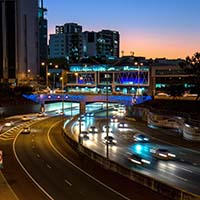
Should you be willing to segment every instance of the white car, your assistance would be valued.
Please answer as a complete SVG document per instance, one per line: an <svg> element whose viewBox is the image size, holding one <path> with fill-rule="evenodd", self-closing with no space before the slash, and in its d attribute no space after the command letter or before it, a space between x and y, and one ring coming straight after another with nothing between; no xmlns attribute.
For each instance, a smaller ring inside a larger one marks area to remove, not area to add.
<svg viewBox="0 0 200 200"><path fill-rule="evenodd" d="M154 157L162 160L168 160L173 159L177 156L176 155L172 153L168 150L163 148L158 148L156 149L151 149L150 151L153 155Z"/></svg>
<svg viewBox="0 0 200 200"><path fill-rule="evenodd" d="M158 92L157 96L164 96L169 97L170 95L166 93L161 93L163 92L159 93Z"/></svg>
<svg viewBox="0 0 200 200"><path fill-rule="evenodd" d="M104 125L102 129L104 131L102 132L107 132L108 129L108 132L112 132L112 128L108 125L109 126L105 125Z"/></svg>
<svg viewBox="0 0 200 200"><path fill-rule="evenodd" d="M25 116L23 116L22 119L24 121L29 121L31 119L29 117Z"/></svg>
<svg viewBox="0 0 200 200"><path fill-rule="evenodd" d="M45 117L47 115L43 112L41 112L37 114L37 117Z"/></svg>
<svg viewBox="0 0 200 200"><path fill-rule="evenodd" d="M92 133L98 133L98 128L97 128L94 126L90 126L89 128L89 132Z"/></svg>
<svg viewBox="0 0 200 200"><path fill-rule="evenodd" d="M3 125L6 127L10 127L14 125L14 122L10 121L11 122L7 122Z"/></svg>
<svg viewBox="0 0 200 200"><path fill-rule="evenodd" d="M134 141L139 142L149 142L149 139L146 135L142 134L137 134L132 137L134 137Z"/></svg>
<svg viewBox="0 0 200 200"><path fill-rule="evenodd" d="M116 145L117 143L117 141L111 136L106 136L105 138L104 136L103 143L108 144L110 144L113 145L111 144Z"/></svg>
<svg viewBox="0 0 200 200"><path fill-rule="evenodd" d="M20 132L23 134L29 134L31 131L30 127L27 127L23 128L24 129Z"/></svg>
<svg viewBox="0 0 200 200"><path fill-rule="evenodd" d="M127 159L131 162L138 165L151 164L151 162L150 161L143 158L139 155L134 153L127 153Z"/></svg>
<svg viewBox="0 0 200 200"><path fill-rule="evenodd" d="M88 138L89 140L89 132L87 131L83 131L80 133L80 137L87 140Z"/></svg>
<svg viewBox="0 0 200 200"><path fill-rule="evenodd" d="M128 124L124 122L120 122L118 125L118 128L128 128Z"/></svg>
<svg viewBox="0 0 200 200"><path fill-rule="evenodd" d="M110 118L111 123L117 123L118 122L118 118L116 116L112 116L111 120Z"/></svg>

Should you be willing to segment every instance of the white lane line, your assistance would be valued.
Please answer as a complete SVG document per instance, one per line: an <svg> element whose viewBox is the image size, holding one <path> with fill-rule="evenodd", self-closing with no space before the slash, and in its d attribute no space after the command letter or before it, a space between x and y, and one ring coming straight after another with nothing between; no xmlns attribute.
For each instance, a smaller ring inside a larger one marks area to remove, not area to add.
<svg viewBox="0 0 200 200"><path fill-rule="evenodd" d="M55 123L54 123L48 131L47 134L48 140L51 146L57 154L58 154L67 162L77 169L81 172L86 175L90 178L106 188L114 193L127 200L131 200L129 198L125 196L113 189L102 182L86 172L80 168L72 162L69 160L57 149L56 148L51 141L50 137L50 133L51 129L59 123L60 123L60 121Z"/></svg>
<svg viewBox="0 0 200 200"><path fill-rule="evenodd" d="M52 167L48 164L47 165L47 166L50 170Z"/></svg>
<svg viewBox="0 0 200 200"><path fill-rule="evenodd" d="M39 154L35 155L39 158L40 158L40 155Z"/></svg>
<svg viewBox="0 0 200 200"><path fill-rule="evenodd" d="M181 167L179 168L188 172L193 173L193 171L183 167Z"/></svg>
<svg viewBox="0 0 200 200"><path fill-rule="evenodd" d="M42 186L40 186L40 185L30 174L23 165L19 159L18 155L17 157L16 148L16 143L17 139L20 134L20 131L15 138L13 144L13 150L15 157L20 165L21 167L28 176L35 184L50 200L54 200L54 198L44 190Z"/></svg>
<svg viewBox="0 0 200 200"><path fill-rule="evenodd" d="M8 183L2 172L0 170L0 174L2 178L2 180L3 180L10 191L15 199L18 200L19 200L19 199L11 187Z"/></svg>
<svg viewBox="0 0 200 200"><path fill-rule="evenodd" d="M66 178L65 181L67 184L67 185L72 186L72 182L71 184Z"/></svg>
<svg viewBox="0 0 200 200"><path fill-rule="evenodd" d="M175 174L174 174L162 169L159 169L159 171L161 171L165 173L169 174L176 177L177 178L182 180L183 181L187 182L189 180L187 179L186 179Z"/></svg>

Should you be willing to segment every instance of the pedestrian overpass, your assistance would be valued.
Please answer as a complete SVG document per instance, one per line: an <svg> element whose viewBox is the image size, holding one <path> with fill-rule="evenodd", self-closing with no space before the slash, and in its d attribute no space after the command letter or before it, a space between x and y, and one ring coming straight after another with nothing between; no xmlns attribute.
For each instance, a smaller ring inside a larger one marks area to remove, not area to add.
<svg viewBox="0 0 200 200"><path fill-rule="evenodd" d="M80 94L66 93L54 94L50 93L48 94L36 94L22 95L26 98L33 101L38 104L43 105L47 102L54 102L58 101L63 102L61 101L68 102L79 102L80 104L80 109L81 113L85 113L85 107L87 103L100 102L105 102L122 104L126 106L133 106L134 104L138 104L151 100L151 96L141 96L123 95L103 94Z"/></svg>

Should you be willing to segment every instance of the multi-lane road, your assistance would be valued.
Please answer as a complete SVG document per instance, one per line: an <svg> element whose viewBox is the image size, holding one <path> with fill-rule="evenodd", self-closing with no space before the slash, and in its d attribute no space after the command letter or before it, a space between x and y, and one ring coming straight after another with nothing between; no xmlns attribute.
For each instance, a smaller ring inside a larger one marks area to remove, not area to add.
<svg viewBox="0 0 200 200"><path fill-rule="evenodd" d="M128 124L128 128L121 129L117 126L120 122L124 122L123 118L117 123L113 123L109 122L109 125L112 132L109 133L109 135L113 136L117 143L116 145L109 145L109 158L121 164L134 170L144 174L152 177L175 187L200 195L200 191L198 186L200 178L200 152L172 145L156 138L155 137L148 136L150 129L146 126L146 132L137 130L134 125L134 121L125 122ZM82 130L88 130L90 126L94 126L99 129L99 134L89 134L89 140L83 140L83 145L105 156L107 150L106 146L103 141L104 137L106 136L106 132L101 128L108 123L102 116L107 116L104 112L101 114L97 114L99 117L91 118L86 117L82 124ZM152 150L157 148L166 149L172 153L176 155L176 157L172 159L166 160L155 158L151 152ZM151 162L151 164L140 165L129 162L127 158L127 152L136 154L147 160ZM149 142L142 142L144 143L134 141L134 135L138 133L146 134L149 138ZM75 123L72 129L72 134L78 135L79 131L79 123ZM110 111L109 116L113 115L112 111Z"/></svg>
<svg viewBox="0 0 200 200"><path fill-rule="evenodd" d="M139 200L145 197L151 197L148 199L168 199L160 195L155 193L126 179L101 168L81 157L67 146L63 139L60 126L63 120L62 117L52 117L50 118L39 118L41 120L33 119L28 122L23 123L23 125L19 123L12 132L13 137L7 137L7 140L0 140L5 154L10 155L11 160L11 148L7 147L13 143L12 148L14 153L15 159L9 161L9 166L5 157L4 161L6 167L3 171L8 181L8 183L12 185L12 174L7 172L15 173L15 184L13 184L13 189L20 198L18 199L53 199L55 200L70 199L134 199ZM23 134L19 131L30 124L31 126L31 134ZM19 166L14 169L12 167L16 165L15 158L23 171L19 170ZM39 191L35 191L37 187ZM4 138L7 133L4 133ZM29 188L35 188L32 190ZM24 178L25 176L29 178Z"/></svg>
<svg viewBox="0 0 200 200"><path fill-rule="evenodd" d="M34 118L29 121L23 123L18 120L15 127L4 131L0 136L0 144L4 148L7 155L12 155L10 146L12 143L12 150L14 153L13 161L9 156L9 166L5 157L4 161L6 167L3 171L9 183L12 184L12 174L7 172L14 171L10 163L15 162L13 166L17 166L16 159L19 164L21 169L23 169L23 173L16 167L16 183L12 185L16 195L23 199L34 199L35 194L38 199L52 199L56 200L69 199L135 199L137 200L144 199L145 195L149 199L168 199L161 195L157 194L142 186L136 184L128 180L109 171L100 168L86 159L81 157L68 146L64 141L61 132L62 117L52 117L55 114L51 113L51 117ZM128 122L128 130L119 130L117 123L109 124L112 129L112 134L117 141L117 145L109 145L109 158L126 166L147 175L188 191L200 194L198 186L200 175L200 169L199 152L167 144L150 136L150 141L147 143L138 143L133 140L133 135L141 131L135 128L136 122ZM106 146L103 142L104 134L102 128L106 123L105 117L106 113L97 113L95 117L88 117L83 123L82 130L87 130L92 124L99 129L99 133L91 135L89 140L84 140L82 144L103 155L106 155ZM176 159L165 161L154 158L150 152L155 146L165 148L176 154ZM136 153L151 161L150 165L139 166L132 163L127 160L127 152ZM21 134L20 131L24 126L31 126L31 134ZM79 128L77 124L72 127L72 134L76 136L79 134ZM143 128L143 133L148 134L152 130ZM23 181L28 184L19 183L25 187L19 189L18 183ZM110 111L109 116L114 115ZM32 193L29 188L33 188ZM26 190L31 192L26 194ZM17 176L18 173L22 175ZM93 110L92 108L87 110ZM121 121L124 121L122 117Z"/></svg>

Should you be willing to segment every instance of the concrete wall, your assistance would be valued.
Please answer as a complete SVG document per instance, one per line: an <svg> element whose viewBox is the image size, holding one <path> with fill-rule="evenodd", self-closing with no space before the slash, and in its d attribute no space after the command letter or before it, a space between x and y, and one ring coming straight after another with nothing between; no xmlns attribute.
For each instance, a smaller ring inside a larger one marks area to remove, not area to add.
<svg viewBox="0 0 200 200"><path fill-rule="evenodd" d="M142 119L143 121L147 121L148 125L166 128L178 129L176 130L180 131L178 132L183 134L183 138L187 140L200 141L200 122L195 122L195 124L194 125L193 121L187 120L183 117L175 116L176 115L171 115L160 112L153 112L148 110L150 109L139 107L133 107L133 109L129 111L129 116L131 111L131 116L135 117L136 118Z"/></svg>

